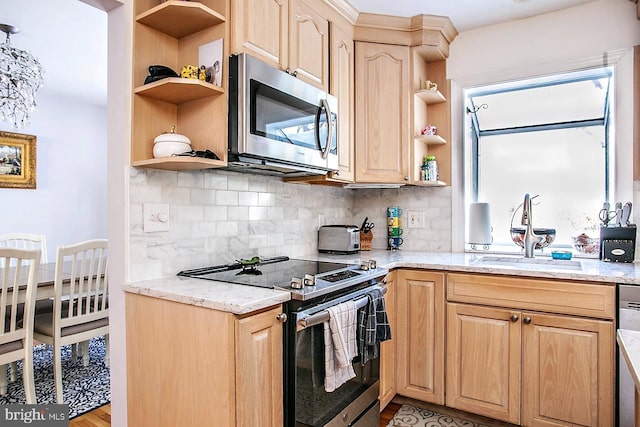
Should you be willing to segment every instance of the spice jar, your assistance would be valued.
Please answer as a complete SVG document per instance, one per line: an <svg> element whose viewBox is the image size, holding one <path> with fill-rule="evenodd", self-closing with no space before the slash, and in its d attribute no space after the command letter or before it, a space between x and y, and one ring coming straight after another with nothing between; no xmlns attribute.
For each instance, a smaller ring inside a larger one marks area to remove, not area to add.
<svg viewBox="0 0 640 427"><path fill-rule="evenodd" d="M427 172L427 180L430 181L434 181L434 182L438 180L438 167L435 156L431 155L430 156L426 156Z"/></svg>

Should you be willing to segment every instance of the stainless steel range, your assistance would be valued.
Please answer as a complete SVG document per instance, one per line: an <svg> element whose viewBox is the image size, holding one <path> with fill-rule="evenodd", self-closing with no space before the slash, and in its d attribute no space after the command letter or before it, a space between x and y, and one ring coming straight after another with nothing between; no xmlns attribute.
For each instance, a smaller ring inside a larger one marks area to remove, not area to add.
<svg viewBox="0 0 640 427"><path fill-rule="evenodd" d="M384 296L387 270L379 267L372 260L358 265L291 259L287 257L261 258L256 257L249 260L241 260L235 263L183 271L177 275L217 281L287 290L291 292L292 300L286 304L285 311L288 319L284 326L283 358L284 376L284 427L313 426L343 426L366 427L379 425L379 358L356 356L351 362L356 376L343 384L334 391L326 392L324 383L325 361L324 323L330 318L327 309L347 301L354 301L358 310L363 310L370 300L369 295L374 291Z"/></svg>

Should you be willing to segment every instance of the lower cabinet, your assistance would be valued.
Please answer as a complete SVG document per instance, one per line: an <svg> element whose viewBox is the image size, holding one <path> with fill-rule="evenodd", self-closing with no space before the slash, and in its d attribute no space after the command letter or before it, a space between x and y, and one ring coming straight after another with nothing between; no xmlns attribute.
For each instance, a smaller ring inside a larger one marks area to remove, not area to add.
<svg viewBox="0 0 640 427"><path fill-rule="evenodd" d="M447 303L447 406L516 424L520 423L521 331L518 313L507 310L470 305Z"/></svg>
<svg viewBox="0 0 640 427"><path fill-rule="evenodd" d="M397 271L396 299L397 323L396 332L397 346L397 361L396 372L397 394L437 404L444 404L445 366L445 273L420 270L401 269Z"/></svg>
<svg viewBox="0 0 640 427"><path fill-rule="evenodd" d="M447 406L524 426L613 426L614 366L614 347L613 301L615 290L614 286L549 281L450 274L448 278L448 299L462 302L447 302ZM601 311L606 319L597 319L565 314L551 314L526 309L528 304L546 306L548 310L567 311ZM490 295L502 286L521 289L513 295L522 301ZM471 303L484 298L490 298L512 308L501 308ZM564 293L568 298L559 300L557 293Z"/></svg>
<svg viewBox="0 0 640 427"><path fill-rule="evenodd" d="M396 272L392 271L387 276L387 293L385 296L385 302L388 319L392 333L392 339L384 342L380 343L380 391L379 393L380 407L381 412L394 397L397 391L396 386L396 365L397 361L396 356L397 352L396 345L400 331L397 328L396 279Z"/></svg>
<svg viewBox="0 0 640 427"><path fill-rule="evenodd" d="M204 426L250 426L279 427L283 425L282 406L282 324L278 317L281 312L280 306L252 315L241 317L225 312L134 294L126 293L127 372L128 424L132 426L176 426L181 425Z"/></svg>

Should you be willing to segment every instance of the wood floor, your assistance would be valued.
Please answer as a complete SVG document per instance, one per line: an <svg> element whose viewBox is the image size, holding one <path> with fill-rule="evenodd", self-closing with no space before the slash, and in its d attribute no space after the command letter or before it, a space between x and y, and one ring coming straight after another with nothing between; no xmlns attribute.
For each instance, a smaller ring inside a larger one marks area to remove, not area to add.
<svg viewBox="0 0 640 427"><path fill-rule="evenodd" d="M395 413L399 410L402 405L397 403L391 402L385 407L385 408L381 414L380 423L380 427L385 427L388 423L393 417Z"/></svg>
<svg viewBox="0 0 640 427"><path fill-rule="evenodd" d="M70 427L98 427L110 426L111 414L111 406L109 404L74 419L70 421ZM381 415L380 427L385 427L392 418L393 416L402 405L391 402L384 410Z"/></svg>
<svg viewBox="0 0 640 427"><path fill-rule="evenodd" d="M484 417L477 416L448 408L428 404L405 398L398 398L403 403L393 402L388 404L381 414L380 427L385 427L402 405L402 403L411 404L418 407L435 410L442 413L447 413L468 420L484 424L491 427L517 427L510 424L488 419ZM111 405L109 404L74 419L70 421L69 427L103 427L111 425Z"/></svg>
<svg viewBox="0 0 640 427"><path fill-rule="evenodd" d="M111 405L109 404L70 420L69 427L103 427L111 425Z"/></svg>

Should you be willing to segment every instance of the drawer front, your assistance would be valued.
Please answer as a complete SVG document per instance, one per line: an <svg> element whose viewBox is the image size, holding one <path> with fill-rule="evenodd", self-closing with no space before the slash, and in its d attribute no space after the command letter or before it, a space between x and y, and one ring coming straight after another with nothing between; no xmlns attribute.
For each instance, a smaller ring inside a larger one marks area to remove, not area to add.
<svg viewBox="0 0 640 427"><path fill-rule="evenodd" d="M458 274L452 273L447 275L447 300L452 301L531 310L554 313L575 315L607 319L613 319L615 314L615 285L606 283L561 281L537 279L521 277L509 277L490 275L466 274Z"/></svg>

